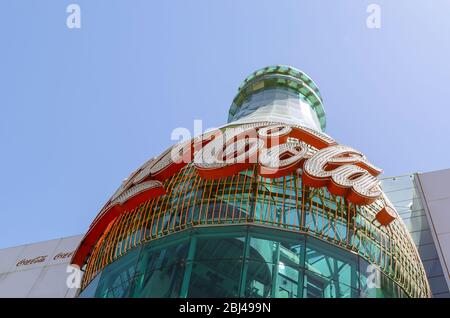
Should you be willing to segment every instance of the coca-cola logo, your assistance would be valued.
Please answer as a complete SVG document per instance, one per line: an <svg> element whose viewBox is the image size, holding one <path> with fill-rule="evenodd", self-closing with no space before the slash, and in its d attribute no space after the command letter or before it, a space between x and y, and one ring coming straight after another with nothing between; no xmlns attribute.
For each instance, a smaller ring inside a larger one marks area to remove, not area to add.
<svg viewBox="0 0 450 318"><path fill-rule="evenodd" d="M81 265L99 236L114 218L148 200L166 193L162 182L175 174L187 164L192 162L201 178L216 179L231 176L256 164L260 175L269 178L276 178L292 173L298 173L304 184L313 187L326 187L332 194L345 197L348 201L358 205L371 204L383 195L377 177L383 171L371 164L363 154L347 146L338 145L332 138L325 134L303 126L282 124L271 122L256 122L234 127L214 130L187 141L174 145L157 157L147 162L124 181L121 186L106 204L94 221L72 260L73 264ZM387 225L394 219L388 216L387 210L383 209L376 219L384 220L381 225Z"/></svg>
<svg viewBox="0 0 450 318"><path fill-rule="evenodd" d="M22 259L16 263L16 267L25 266L36 264L43 263L47 260L48 256L49 255L42 255L32 258L26 258ZM53 256L53 260L62 260L70 258L74 253L74 251L70 251L72 252L60 252Z"/></svg>
<svg viewBox="0 0 450 318"><path fill-rule="evenodd" d="M70 251L72 252L61 252L57 254L53 257L53 260L58 260L70 258L73 255L74 251Z"/></svg>
<svg viewBox="0 0 450 318"><path fill-rule="evenodd" d="M174 146L159 157L148 162L126 181L118 191L114 194L105 210L118 205L122 205L139 193L155 189L162 188L162 181L174 174L189 162L193 162L200 176L207 179L221 178L233 175L249 167L254 164L258 165L259 174L268 178L277 178L300 169L299 173L305 184L314 187L326 186L332 194L344 196L351 202L361 205L372 203L382 195L377 177L382 171L369 163L363 154L349 147L337 145L335 141L326 135L301 126L260 123L255 123L235 128L230 128L223 131L217 130Z"/></svg>
<svg viewBox="0 0 450 318"><path fill-rule="evenodd" d="M45 262L48 255L42 255L31 259L23 259L18 262L17 261L16 267L24 266L29 265L40 263L41 263Z"/></svg>

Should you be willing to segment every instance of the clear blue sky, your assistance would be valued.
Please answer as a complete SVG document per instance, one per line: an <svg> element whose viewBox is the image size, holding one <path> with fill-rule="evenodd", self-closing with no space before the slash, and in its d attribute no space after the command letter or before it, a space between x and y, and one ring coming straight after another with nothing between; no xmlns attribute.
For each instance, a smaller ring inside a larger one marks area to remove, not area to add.
<svg viewBox="0 0 450 318"><path fill-rule="evenodd" d="M302 69L315 80L322 92L328 123L327 132L337 140L364 152L373 163L384 169L385 176L450 168L450 110L450 0L331 1L193 0L135 1L41 0L37 1L3 0L0 4L0 141L1 145L0 168L0 247L84 233L102 205L131 171L172 144L170 135L174 127L193 128L194 119L202 119L206 128L225 124L229 106L241 81L254 70L272 64L288 64ZM66 24L66 6L75 2L81 6L81 29L67 29ZM381 5L381 29L368 29L366 8L371 2Z"/></svg>

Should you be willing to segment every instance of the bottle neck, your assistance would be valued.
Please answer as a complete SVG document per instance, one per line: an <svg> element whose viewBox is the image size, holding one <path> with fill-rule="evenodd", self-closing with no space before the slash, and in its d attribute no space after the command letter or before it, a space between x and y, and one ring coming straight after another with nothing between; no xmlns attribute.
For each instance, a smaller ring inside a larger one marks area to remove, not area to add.
<svg viewBox="0 0 450 318"><path fill-rule="evenodd" d="M233 105L231 106L237 108L236 112L228 117L228 125L242 124L263 121L270 121L296 125L302 125L320 132L322 131L319 119L316 113L305 98L299 93L289 89L277 87L277 88L264 89L254 93L245 100L240 107Z"/></svg>

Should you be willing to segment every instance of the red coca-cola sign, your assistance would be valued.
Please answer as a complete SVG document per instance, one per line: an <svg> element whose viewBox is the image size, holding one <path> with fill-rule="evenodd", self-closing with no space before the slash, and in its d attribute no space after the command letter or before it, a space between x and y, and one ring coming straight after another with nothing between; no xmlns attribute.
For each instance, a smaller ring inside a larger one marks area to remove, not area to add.
<svg viewBox="0 0 450 318"><path fill-rule="evenodd" d="M192 163L201 177L207 179L217 179L233 175L252 166L257 164L259 175L269 178L277 178L295 172L300 175L304 184L313 187L325 187L333 194L346 197L348 201L358 205L369 205L382 196L382 192L377 177L382 171L370 163L362 153L347 146L339 145L328 135L303 126L268 122L257 122L234 127L214 130L192 139L175 145L157 157L145 163L127 179L106 204L94 221L74 256L71 262L81 266L92 247L111 221L121 214L131 210L143 202L166 193L162 182L176 173L187 164ZM387 225L394 219L388 217L384 210L378 219L383 220L382 225Z"/></svg>

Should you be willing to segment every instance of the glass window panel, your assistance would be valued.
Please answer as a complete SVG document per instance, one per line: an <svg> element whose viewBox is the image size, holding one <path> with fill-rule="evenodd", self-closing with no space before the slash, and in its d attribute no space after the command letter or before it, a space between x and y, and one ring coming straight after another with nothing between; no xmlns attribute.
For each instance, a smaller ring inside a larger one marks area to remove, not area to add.
<svg viewBox="0 0 450 318"><path fill-rule="evenodd" d="M435 259L431 260L423 261L423 265L427 274L428 277L433 277L443 275L443 272L439 259Z"/></svg>
<svg viewBox="0 0 450 318"><path fill-rule="evenodd" d="M96 297L127 297L136 274L136 268L139 255L141 248L136 248L121 257L104 269L97 287Z"/></svg>
<svg viewBox="0 0 450 318"><path fill-rule="evenodd" d="M81 298L91 298L95 297L96 291L101 277L101 273L99 273L80 294L78 297Z"/></svg>
<svg viewBox="0 0 450 318"><path fill-rule="evenodd" d="M429 283L433 294L436 293L440 293L447 292L449 291L447 285L444 275L436 277L434 277L429 279Z"/></svg>
<svg viewBox="0 0 450 318"><path fill-rule="evenodd" d="M218 238L216 237L212 238L198 238L197 243L195 258L196 261L219 260L242 260L243 256L245 237L229 238Z"/></svg>
<svg viewBox="0 0 450 318"><path fill-rule="evenodd" d="M433 259L437 259L438 257L437 251L435 245L433 244L425 244L427 245L422 245L418 246L418 251L420 255L421 260L423 261Z"/></svg>
<svg viewBox="0 0 450 318"><path fill-rule="evenodd" d="M251 298L267 298L271 296L272 277L273 265L269 263L252 261L248 261L247 267L246 280L245 288L244 297Z"/></svg>
<svg viewBox="0 0 450 318"><path fill-rule="evenodd" d="M423 245L433 243L433 239L431 233L429 229L422 231L418 231L412 232L410 233L414 243L415 243L416 246L421 245Z"/></svg>
<svg viewBox="0 0 450 318"><path fill-rule="evenodd" d="M250 248L249 259L256 260L261 262L274 263L274 259L276 250L276 244L274 241L256 238L252 237L250 241Z"/></svg>
<svg viewBox="0 0 450 318"><path fill-rule="evenodd" d="M422 216L421 216L405 219L403 220L408 230L408 231L412 232L415 231L419 231L429 229L429 225L427 219L428 218L424 215Z"/></svg>
<svg viewBox="0 0 450 318"><path fill-rule="evenodd" d="M306 249L306 269L310 272L315 273L323 278L342 284L356 288L358 287L357 280L357 257L348 252L319 241L308 239ZM336 292L341 292L338 288Z"/></svg>
<svg viewBox="0 0 450 318"><path fill-rule="evenodd" d="M242 260L224 260L220 261L198 261L194 262L190 279L188 297L197 298L213 298L218 297L222 298L229 297L238 297L238 292L242 266Z"/></svg>
<svg viewBox="0 0 450 318"><path fill-rule="evenodd" d="M180 263L175 263L163 268L145 272L145 275L141 275L135 279L135 287L132 293L130 293L130 297L162 298L172 297L179 297L181 287L184 276L184 264Z"/></svg>
<svg viewBox="0 0 450 318"><path fill-rule="evenodd" d="M298 268L285 265L281 260L278 266L278 270L276 274L275 272L276 277L275 286L275 292L273 296L277 298L301 298L301 293L302 289L301 286L303 282L303 271Z"/></svg>

